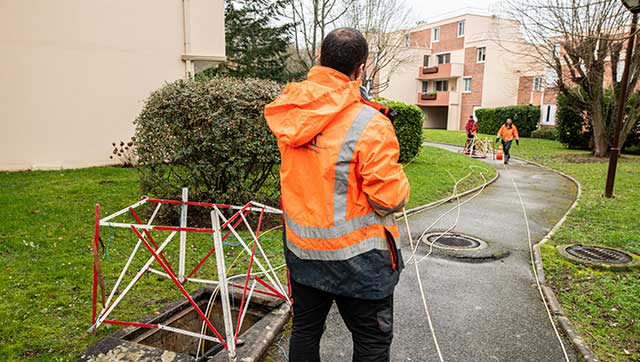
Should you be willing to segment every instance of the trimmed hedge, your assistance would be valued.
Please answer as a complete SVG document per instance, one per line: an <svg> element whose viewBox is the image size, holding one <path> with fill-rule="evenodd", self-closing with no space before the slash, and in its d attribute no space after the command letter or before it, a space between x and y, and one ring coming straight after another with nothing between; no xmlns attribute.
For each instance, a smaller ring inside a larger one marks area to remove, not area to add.
<svg viewBox="0 0 640 362"><path fill-rule="evenodd" d="M552 140L556 140L557 134L556 129L552 127L543 127L532 132L530 137L533 138Z"/></svg>
<svg viewBox="0 0 640 362"><path fill-rule="evenodd" d="M417 156L421 148L423 141L422 127L424 122L424 114L420 108L415 105L408 104L401 102L378 98L376 101L395 110L397 115L393 123L394 129L400 145L400 153L399 162L404 163L408 162Z"/></svg>
<svg viewBox="0 0 640 362"><path fill-rule="evenodd" d="M492 108L484 108L476 110L476 115L478 119L478 129L480 133L491 134L497 134L500 126L506 122L507 118L511 118L516 126L521 137L530 137L532 132L537 129L541 114L539 107L535 106L524 105L522 106L512 106Z"/></svg>
<svg viewBox="0 0 640 362"><path fill-rule="evenodd" d="M557 140L571 149L589 149L591 134L589 131L589 124L587 120L573 109L570 106L565 95L560 93L557 98L557 110L556 114L557 122ZM585 127L587 130L585 133Z"/></svg>
<svg viewBox="0 0 640 362"><path fill-rule="evenodd" d="M222 203L243 204L250 200L274 203L279 196L278 171L280 156L276 140L268 128L263 116L263 107L281 92L282 86L272 81L251 79L238 79L221 77L205 81L180 80L167 84L151 94L136 122L136 145L141 175L142 192L158 197L179 199L182 187L189 187L189 199Z"/></svg>

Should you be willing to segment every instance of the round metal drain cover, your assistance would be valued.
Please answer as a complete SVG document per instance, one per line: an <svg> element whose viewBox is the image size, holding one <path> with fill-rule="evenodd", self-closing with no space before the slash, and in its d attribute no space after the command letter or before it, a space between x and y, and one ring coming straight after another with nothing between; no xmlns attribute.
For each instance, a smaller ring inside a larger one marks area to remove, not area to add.
<svg viewBox="0 0 640 362"><path fill-rule="evenodd" d="M443 234L441 233L430 233L426 238L427 241L435 247L444 249L463 250L467 250L483 248L487 244L475 238L468 236L460 234L448 233Z"/></svg>
<svg viewBox="0 0 640 362"><path fill-rule="evenodd" d="M621 250L599 246L587 246L579 244L557 246L560 254L573 262L586 265L590 267L611 270L628 270L632 268L640 267L640 257L630 253Z"/></svg>
<svg viewBox="0 0 640 362"><path fill-rule="evenodd" d="M567 253L577 258L593 262L615 264L626 264L632 261L633 259L631 255L623 251L614 249L595 246L571 245L565 249Z"/></svg>

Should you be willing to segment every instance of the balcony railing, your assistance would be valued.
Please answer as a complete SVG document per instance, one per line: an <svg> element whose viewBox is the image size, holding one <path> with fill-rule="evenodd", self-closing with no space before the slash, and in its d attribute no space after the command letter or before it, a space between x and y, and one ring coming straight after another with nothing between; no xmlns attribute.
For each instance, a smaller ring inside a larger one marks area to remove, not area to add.
<svg viewBox="0 0 640 362"><path fill-rule="evenodd" d="M438 72L439 68L438 66L433 66L431 67L421 67L421 74L433 74Z"/></svg>
<svg viewBox="0 0 640 362"><path fill-rule="evenodd" d="M439 91L434 93L432 92L423 93L418 93L417 98L417 105L422 106L449 106L450 91Z"/></svg>
<svg viewBox="0 0 640 362"><path fill-rule="evenodd" d="M420 93L420 99L423 100L436 100L437 98L437 93Z"/></svg>
<svg viewBox="0 0 640 362"><path fill-rule="evenodd" d="M419 81L420 80L445 79L459 77L463 76L464 65L460 63L449 63L430 67L420 67L418 77Z"/></svg>

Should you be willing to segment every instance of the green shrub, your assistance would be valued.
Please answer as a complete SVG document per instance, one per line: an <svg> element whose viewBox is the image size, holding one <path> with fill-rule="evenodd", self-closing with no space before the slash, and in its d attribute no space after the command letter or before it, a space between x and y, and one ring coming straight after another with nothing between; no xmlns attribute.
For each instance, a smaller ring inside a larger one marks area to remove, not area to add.
<svg viewBox="0 0 640 362"><path fill-rule="evenodd" d="M588 149L591 136L589 130L588 123L583 116L574 110L568 103L566 96L559 94L557 98L557 110L556 115L557 123L556 127L557 131L557 140L565 145L569 148L578 149Z"/></svg>
<svg viewBox="0 0 640 362"><path fill-rule="evenodd" d="M478 119L478 129L480 133L493 134L497 133L501 125L505 123L507 118L511 118L516 126L521 137L530 137L531 133L536 130L540 119L540 108L536 106L523 105L525 106L514 106L491 108L484 108L476 110L476 115Z"/></svg>
<svg viewBox="0 0 640 362"><path fill-rule="evenodd" d="M281 92L282 86L274 82L265 80L226 78L222 77L200 82L180 80L167 84L151 94L136 122L136 146L141 175L142 192L158 197L179 199L182 187L189 187L189 200L223 203L243 204L250 200L275 203L279 195L277 172L280 156L276 140L269 130L263 116L264 105L271 101Z"/></svg>
<svg viewBox="0 0 640 362"><path fill-rule="evenodd" d="M530 137L533 138L552 140L555 140L557 136L557 133L555 128L551 127L545 127L532 131Z"/></svg>
<svg viewBox="0 0 640 362"><path fill-rule="evenodd" d="M419 153L423 141L422 128L424 121L424 114L420 108L415 105L379 98L375 101L392 108L398 113L393 123L395 132L400 145L400 154L399 161L403 163L411 161Z"/></svg>

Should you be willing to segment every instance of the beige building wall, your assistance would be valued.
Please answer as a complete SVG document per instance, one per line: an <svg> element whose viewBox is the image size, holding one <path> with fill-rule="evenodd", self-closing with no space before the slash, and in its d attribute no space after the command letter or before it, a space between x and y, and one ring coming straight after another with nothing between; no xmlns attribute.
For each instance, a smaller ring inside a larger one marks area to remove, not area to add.
<svg viewBox="0 0 640 362"><path fill-rule="evenodd" d="M423 61L423 55L428 54L424 49L414 48L409 48L404 50L403 61L390 75L388 69L382 69L380 72L380 79L383 80L389 79L387 88L380 92L380 96L385 98L410 104L415 104L417 99L417 95L421 86L420 82L417 79L419 71L419 66L421 66Z"/></svg>
<svg viewBox="0 0 640 362"><path fill-rule="evenodd" d="M75 168L113 163L109 158L112 142L122 140L127 141L134 131L133 122L150 93L166 82L185 77L188 64L211 63L224 60L224 33L223 0L184 0L188 11L183 14L183 0L55 0L0 0L0 170ZM185 34L190 34L191 53L185 51Z"/></svg>
<svg viewBox="0 0 640 362"><path fill-rule="evenodd" d="M513 105L517 104L519 73L523 66L521 57L509 50L521 37L519 26L516 22L499 18L490 18L484 24L484 29L476 39L467 42L469 47L486 47L486 58L482 97L482 107L496 107Z"/></svg>

